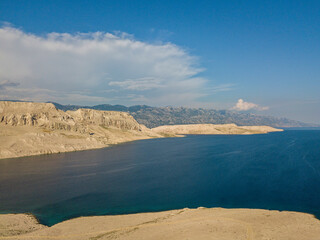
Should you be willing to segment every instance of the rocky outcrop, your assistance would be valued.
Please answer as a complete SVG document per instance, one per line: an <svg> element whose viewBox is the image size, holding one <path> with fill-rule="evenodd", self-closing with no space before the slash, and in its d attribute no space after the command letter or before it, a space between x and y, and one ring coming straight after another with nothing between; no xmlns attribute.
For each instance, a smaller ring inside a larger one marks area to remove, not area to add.
<svg viewBox="0 0 320 240"><path fill-rule="evenodd" d="M130 114L124 112L108 111L101 111L89 109L79 109L75 111L69 111L65 112L57 109L53 104L49 103L14 102L5 101L0 103L0 123L12 126L36 126L51 130L59 130L74 131L84 133L88 131L88 125L97 125L105 127L113 127L124 130L134 130L141 131L142 127Z"/></svg>
<svg viewBox="0 0 320 240"><path fill-rule="evenodd" d="M79 109L75 111L67 111L66 114L70 115L75 121L75 122L79 123L99 125L105 127L114 127L125 130L134 130L141 131L142 127L130 114L125 112L107 111L103 111L88 109Z"/></svg>
<svg viewBox="0 0 320 240"><path fill-rule="evenodd" d="M106 147L111 144L115 144L123 142L162 136L141 125L129 114L124 112L108 111L103 111L88 109L79 109L75 111L69 111L65 112L57 109L53 104L48 103L14 102L4 101L0 103L0 158L7 158L54 153L83 150Z"/></svg>

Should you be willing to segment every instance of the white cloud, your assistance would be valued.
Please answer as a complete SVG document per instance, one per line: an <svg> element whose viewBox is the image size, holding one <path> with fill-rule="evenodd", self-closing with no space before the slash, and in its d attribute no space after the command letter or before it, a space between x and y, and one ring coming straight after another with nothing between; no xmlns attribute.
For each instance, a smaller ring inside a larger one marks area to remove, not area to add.
<svg viewBox="0 0 320 240"><path fill-rule="evenodd" d="M128 79L124 81L115 82L113 81L109 82L109 85L112 86L118 86L125 89L133 90L137 90L141 91L153 89L160 88L162 87L161 83L162 82L151 77L146 77L144 78L132 79Z"/></svg>
<svg viewBox="0 0 320 240"><path fill-rule="evenodd" d="M224 92L233 90L234 86L236 85L234 84L220 84L222 85L218 85L213 87L207 88L207 91L214 93L220 92Z"/></svg>
<svg viewBox="0 0 320 240"><path fill-rule="evenodd" d="M270 108L268 107L264 107L260 106L257 104L249 102L245 102L243 99L239 99L235 106L231 109L233 110L242 111L255 110L262 111L267 110Z"/></svg>
<svg viewBox="0 0 320 240"><path fill-rule="evenodd" d="M112 103L132 104L141 103L153 105L185 105L196 101L200 97L210 93L206 91L208 83L207 79L198 76L204 69L197 66L197 59L181 48L171 43L151 44L136 40L130 35L123 33L113 34L100 32L71 34L65 33L51 33L45 36L40 36L26 33L18 29L10 27L2 27L0 31L0 98L21 99L40 101L58 101L64 103L90 104L107 102ZM218 87L213 91L227 90L229 85ZM132 98L127 96L140 96ZM120 99L124 99L121 103Z"/></svg>

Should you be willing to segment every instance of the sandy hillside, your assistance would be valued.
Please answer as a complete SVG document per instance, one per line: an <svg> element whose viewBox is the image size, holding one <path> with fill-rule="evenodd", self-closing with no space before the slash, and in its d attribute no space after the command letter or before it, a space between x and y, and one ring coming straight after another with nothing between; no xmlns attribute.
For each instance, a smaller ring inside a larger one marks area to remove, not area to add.
<svg viewBox="0 0 320 240"><path fill-rule="evenodd" d="M185 239L206 240L210 239L219 240L318 240L320 235L320 221L308 214L293 212L284 212L263 210L243 209L199 208L197 209L185 209L154 213L147 213L127 215L109 216L83 217L70 220L57 224L51 227L46 227L39 224L29 216L21 214L15 215L0 215L0 239L43 239L78 240L91 239L89 240L118 239L128 239L136 240L151 239L155 240L160 239Z"/></svg>
<svg viewBox="0 0 320 240"><path fill-rule="evenodd" d="M155 132L165 134L245 134L257 134L266 133L270 132L283 131L282 129L277 129L272 127L266 126L238 126L234 124L223 124L219 125L209 124L189 124L185 125L167 125L158 127L151 129Z"/></svg>
<svg viewBox="0 0 320 240"><path fill-rule="evenodd" d="M13 102L5 102L0 102L0 158L8 158L44 154L73 151L100 148L110 145L134 140L158 137L162 136L141 125L129 114L124 112L108 111L100 111L88 109L80 109L76 111L65 111L57 110L53 104L49 103Z"/></svg>

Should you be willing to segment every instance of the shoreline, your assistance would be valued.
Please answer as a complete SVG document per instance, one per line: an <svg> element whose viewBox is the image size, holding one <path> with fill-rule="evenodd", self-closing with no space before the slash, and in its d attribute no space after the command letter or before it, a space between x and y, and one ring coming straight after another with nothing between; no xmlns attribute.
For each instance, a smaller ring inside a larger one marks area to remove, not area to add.
<svg viewBox="0 0 320 240"><path fill-rule="evenodd" d="M189 135L193 136L200 135L198 136L216 135L220 135L237 136L267 134L271 132L267 132L265 133L260 133L240 134L209 134L199 133L177 134L168 136L164 135L162 135L155 137L148 137L129 140L117 143L109 144L108 144L104 146L93 147L82 149L77 150L77 149L62 151L41 153L37 153L26 155L10 157L4 157L0 156L0 161L3 160L15 159L20 158L31 157L48 155L57 154L69 153L76 152L86 151L102 149L106 148L136 141L145 140L155 139L166 138L175 138L186 137ZM274 131L277 132L282 132L286 130L279 129L282 131ZM258 126L253 126L256 127Z"/></svg>
<svg viewBox="0 0 320 240"><path fill-rule="evenodd" d="M276 209L254 208L245 208L237 207L233 208L223 207L206 207L201 206L197 207L187 207L175 209L171 209L154 211L150 211L134 212L130 213L112 214L90 215L86 215L75 217L58 222L52 225L45 225L47 224L41 222L39 218L34 214L31 212L15 212L1 213L0 211L0 216L9 215L25 215L30 216L35 219L37 223L46 227L52 227L58 224L59 224L76 219L83 218L99 217L118 216L124 216L140 214L154 214L158 213L174 211L183 210L187 210L208 209L214 209L235 210L246 210L250 211L254 210L273 211L281 213L282 212L286 212L302 214L306 214L311 216L320 221L320 215L318 218L315 214L308 212L299 211L293 210L280 210Z"/></svg>
<svg viewBox="0 0 320 240"><path fill-rule="evenodd" d="M3 160L15 159L33 157L37 157L49 155L53 155L69 153L87 151L92 151L111 147L132 142L143 140L156 139L161 138L163 137L156 137L154 138L145 138L133 140L126 141L113 144L107 144L109 145L94 148L82 149L78 150L74 150L57 152L48 153L36 154L21 156L4 158L0 157L0 161Z"/></svg>
<svg viewBox="0 0 320 240"><path fill-rule="evenodd" d="M0 214L0 239L93 239L108 239L112 238L123 239L161 239L165 238L170 239L213 239L226 239L291 239L304 240L317 239L316 237L320 236L320 220L311 214L292 211L286 211L240 208L210 208L198 207L156 212L151 212L117 215L107 215L78 217L61 222L49 227L40 224L32 214Z"/></svg>
<svg viewBox="0 0 320 240"><path fill-rule="evenodd" d="M135 140L155 138L172 137L183 134L253 134L273 132L282 130L266 126L238 126L234 124L194 124L162 126L150 129L136 121L133 116L126 112L108 111L103 111L81 108L75 111L65 111L58 110L52 103L39 103L2 101L0 105L0 159L5 159L46 154L103 148L111 145Z"/></svg>

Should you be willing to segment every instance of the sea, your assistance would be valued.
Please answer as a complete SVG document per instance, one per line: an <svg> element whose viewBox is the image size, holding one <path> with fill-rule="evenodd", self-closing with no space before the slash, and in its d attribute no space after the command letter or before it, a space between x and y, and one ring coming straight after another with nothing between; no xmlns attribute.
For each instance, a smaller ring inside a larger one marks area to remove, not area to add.
<svg viewBox="0 0 320 240"><path fill-rule="evenodd" d="M62 221L81 216L109 215L159 211L186 208L209 207L262 209L296 211L310 213L320 218L320 130L286 130L282 132L252 135L187 135L186 137L143 140L125 143L102 149L0 160L0 213L31 213L36 216L40 223L51 226Z"/></svg>

